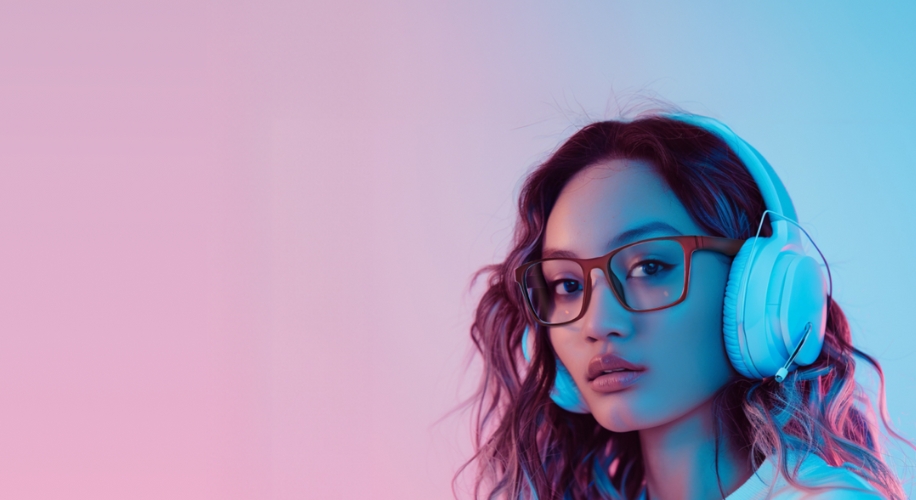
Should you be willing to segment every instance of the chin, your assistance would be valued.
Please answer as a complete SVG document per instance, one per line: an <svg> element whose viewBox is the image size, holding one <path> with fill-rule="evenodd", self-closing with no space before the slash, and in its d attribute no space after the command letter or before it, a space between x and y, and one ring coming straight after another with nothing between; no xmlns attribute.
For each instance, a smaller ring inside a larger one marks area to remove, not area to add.
<svg viewBox="0 0 916 500"><path fill-rule="evenodd" d="M641 418L633 413L631 405L618 401L611 401L610 398L602 398L603 400L594 402L589 404L592 415L601 426L610 431L620 433L636 431L650 427L646 418Z"/></svg>

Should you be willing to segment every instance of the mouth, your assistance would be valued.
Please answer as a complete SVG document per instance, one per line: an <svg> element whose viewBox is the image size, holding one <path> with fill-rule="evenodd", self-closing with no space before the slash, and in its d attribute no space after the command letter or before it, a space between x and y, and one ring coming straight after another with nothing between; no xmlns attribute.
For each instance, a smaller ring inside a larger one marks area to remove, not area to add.
<svg viewBox="0 0 916 500"><path fill-rule="evenodd" d="M587 379L590 382L600 377L617 373L628 372L642 372L647 369L643 366L632 363L616 354L610 353L594 357L588 364Z"/></svg>
<svg viewBox="0 0 916 500"><path fill-rule="evenodd" d="M590 361L588 366L587 379L589 386L598 393L611 393L623 390L637 382L645 371L646 367L631 362L613 353L598 355Z"/></svg>

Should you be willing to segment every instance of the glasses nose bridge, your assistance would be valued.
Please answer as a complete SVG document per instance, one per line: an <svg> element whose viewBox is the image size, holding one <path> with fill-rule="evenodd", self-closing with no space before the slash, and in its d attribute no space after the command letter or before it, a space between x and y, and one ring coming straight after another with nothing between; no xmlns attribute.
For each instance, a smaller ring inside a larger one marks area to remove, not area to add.
<svg viewBox="0 0 916 500"><path fill-rule="evenodd" d="M610 270L610 261L612 254L607 255L591 259L581 260L579 263L588 281L589 288L592 288L596 285L591 278L593 269L597 269L600 270L605 279L606 283L611 291L616 297L616 293Z"/></svg>
<svg viewBox="0 0 916 500"><path fill-rule="evenodd" d="M586 301L582 306L581 316L585 316L592 307L595 300L607 300L598 298L604 294L610 294L610 301L616 305L611 307L621 307L621 310L629 310L622 298L618 293L617 285L615 285L614 277L610 269L610 261L613 254L609 254L598 258L583 260L579 262L580 265L585 274L586 285L588 288L586 297ZM596 279L593 278L594 269L599 269L600 274L604 276L604 282L608 289L603 291L598 286Z"/></svg>

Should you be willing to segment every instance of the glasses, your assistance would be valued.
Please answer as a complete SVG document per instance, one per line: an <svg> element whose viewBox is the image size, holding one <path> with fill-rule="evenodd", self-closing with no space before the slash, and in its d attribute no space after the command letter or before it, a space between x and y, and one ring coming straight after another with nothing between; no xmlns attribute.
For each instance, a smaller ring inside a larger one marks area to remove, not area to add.
<svg viewBox="0 0 916 500"><path fill-rule="evenodd" d="M685 300L689 280L691 255L698 250L714 251L732 257L738 253L745 240L703 236L679 236L647 239L620 247L603 256L589 259L559 258L548 258L525 264L516 269L516 280L520 285L528 306L537 321L544 326L558 326L574 322L585 315L592 291L591 272L596 267L604 272L610 283L613 294L625 309L632 312L649 312L673 306Z"/></svg>

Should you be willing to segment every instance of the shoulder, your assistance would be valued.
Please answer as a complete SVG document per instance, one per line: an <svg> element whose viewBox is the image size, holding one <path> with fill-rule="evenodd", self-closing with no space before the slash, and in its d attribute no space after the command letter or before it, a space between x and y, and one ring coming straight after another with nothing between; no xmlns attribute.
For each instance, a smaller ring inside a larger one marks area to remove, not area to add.
<svg viewBox="0 0 916 500"><path fill-rule="evenodd" d="M749 480L731 495L729 495L728 500L847 500L861 499L866 500L879 500L885 498L851 466L832 467L819 457L810 453L803 460L798 470L796 482L803 486L811 488L810 490L790 484L783 475L776 470L775 460L767 459ZM790 463L789 471L792 471L794 464Z"/></svg>

